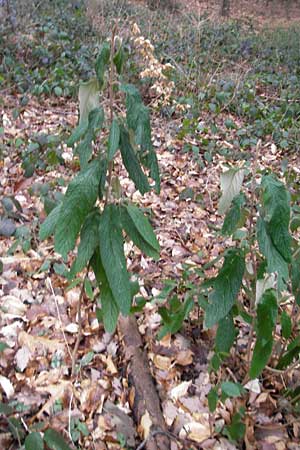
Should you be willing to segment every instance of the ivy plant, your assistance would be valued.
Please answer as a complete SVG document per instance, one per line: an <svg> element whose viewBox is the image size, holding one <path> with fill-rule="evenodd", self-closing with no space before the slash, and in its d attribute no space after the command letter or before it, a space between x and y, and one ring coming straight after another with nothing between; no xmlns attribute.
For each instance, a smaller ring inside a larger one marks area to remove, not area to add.
<svg viewBox="0 0 300 450"><path fill-rule="evenodd" d="M79 102L80 116L78 124L66 143L74 149L74 154L79 156L80 170L70 182L62 200L50 213L40 228L40 238L45 239L54 234L55 251L61 254L64 259L77 247L76 257L71 267L69 276L72 281L80 271L93 269L100 291L100 305L105 329L111 333L115 330L119 314L128 315L131 311L133 296L136 292L135 285L131 281L127 268L124 246L125 235L145 254L158 260L160 247L151 225L143 210L122 195L120 181L115 169L122 162L136 189L144 194L154 188L158 193L160 189L160 180L157 158L152 145L149 109L143 103L140 93L132 84L122 84L122 75L125 65L125 52L121 41L116 35L116 27L114 27L110 42L104 41L95 64L95 77L89 81L81 84L79 88ZM100 97L106 90L108 94L109 104L107 111L100 103ZM119 112L122 100L125 104L126 116Z"/></svg>

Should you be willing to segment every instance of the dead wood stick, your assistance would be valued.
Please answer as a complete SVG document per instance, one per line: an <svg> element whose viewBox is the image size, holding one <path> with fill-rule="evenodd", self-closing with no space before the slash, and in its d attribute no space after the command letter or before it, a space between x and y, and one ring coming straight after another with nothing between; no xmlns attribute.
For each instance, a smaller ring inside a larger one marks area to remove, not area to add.
<svg viewBox="0 0 300 450"><path fill-rule="evenodd" d="M150 371L146 354L143 349L143 345L141 337L138 330L136 320L133 316L125 317L121 316L119 320L119 331L123 340L124 345L125 361L127 364L128 377L130 385L132 385L135 391L134 399L133 412L139 426L143 417L148 413L152 424L150 433L146 440L145 447L148 450L170 450L170 440L168 436L168 432L160 406L160 401ZM154 431L160 430L159 433Z"/></svg>

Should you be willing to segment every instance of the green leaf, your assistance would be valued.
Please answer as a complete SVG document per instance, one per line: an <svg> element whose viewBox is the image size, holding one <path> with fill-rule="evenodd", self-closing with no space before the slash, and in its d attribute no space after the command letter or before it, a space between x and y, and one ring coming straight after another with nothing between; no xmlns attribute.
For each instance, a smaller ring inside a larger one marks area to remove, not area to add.
<svg viewBox="0 0 300 450"><path fill-rule="evenodd" d="M84 122L83 122L75 128L71 135L66 142L66 143L68 147L72 147L76 142L80 141L85 134L88 128L88 122L86 121Z"/></svg>
<svg viewBox="0 0 300 450"><path fill-rule="evenodd" d="M119 73L119 76L122 72L123 65L125 61L125 53L123 47L123 45L121 44L113 59L113 61L116 67L118 75Z"/></svg>
<svg viewBox="0 0 300 450"><path fill-rule="evenodd" d="M55 229L57 222L58 222L61 210L62 204L60 203L53 209L52 210L43 223L40 228L39 233L39 237L42 241L43 240L47 239L50 235L54 234Z"/></svg>
<svg viewBox="0 0 300 450"><path fill-rule="evenodd" d="M288 264L282 256L274 245L271 235L269 234L267 225L265 221L260 217L257 222L257 238L260 250L263 255L267 261L267 271L270 273L278 273L278 288L280 291L284 289L289 276Z"/></svg>
<svg viewBox="0 0 300 450"><path fill-rule="evenodd" d="M241 422L241 418L242 419L244 414L238 413L237 413L233 416L231 424L224 427L224 431L223 434L227 436L232 441L237 441L242 440L245 434L246 428L245 424Z"/></svg>
<svg viewBox="0 0 300 450"><path fill-rule="evenodd" d="M54 430L50 428L44 433L44 440L48 447L52 450L71 450L70 448L63 438L61 434Z"/></svg>
<svg viewBox="0 0 300 450"><path fill-rule="evenodd" d="M100 52L96 61L95 67L98 81L101 90L104 84L104 75L109 63L110 59L110 45L108 42L104 42L100 50Z"/></svg>
<svg viewBox="0 0 300 450"><path fill-rule="evenodd" d="M80 84L79 89L79 102L80 116L79 125L81 125L88 122L89 113L94 109L99 107L99 87L98 82L95 78L91 80Z"/></svg>
<svg viewBox="0 0 300 450"><path fill-rule="evenodd" d="M245 392L245 390L241 384L228 381L226 381L221 383L221 387L222 393L225 397L232 397L230 398L238 397L244 394Z"/></svg>
<svg viewBox="0 0 300 450"><path fill-rule="evenodd" d="M208 400L209 411L212 413L216 410L218 399L218 393L216 388L211 388L211 389L207 396Z"/></svg>
<svg viewBox="0 0 300 450"><path fill-rule="evenodd" d="M192 297L188 297L177 311L173 313L169 310L163 307L158 310L159 313L164 321L164 325L159 332L157 336L158 340L162 339L167 333L174 334L180 330L184 321L188 316L194 305L194 301L193 301Z"/></svg>
<svg viewBox="0 0 300 450"><path fill-rule="evenodd" d="M120 140L120 129L119 124L117 119L113 119L110 130L109 138L108 143L108 160L110 161L114 158L115 154L119 148Z"/></svg>
<svg viewBox="0 0 300 450"><path fill-rule="evenodd" d="M290 195L283 183L276 179L274 175L268 175L263 177L261 185L262 189L263 216L266 226L267 232L275 248L285 261L289 263L291 260L291 237L289 233L290 211Z"/></svg>
<svg viewBox="0 0 300 450"><path fill-rule="evenodd" d="M232 205L226 214L223 225L222 230L222 236L229 236L233 234L241 225L243 217L243 212L242 208L245 203L245 197L243 192L235 197L232 201Z"/></svg>
<svg viewBox="0 0 300 450"><path fill-rule="evenodd" d="M119 314L119 308L114 298L103 266L101 260L100 254L97 250L94 255L91 261L92 266L96 277L97 282L100 288L100 294L101 310L103 318L104 327L107 332L112 333L115 331Z"/></svg>
<svg viewBox="0 0 300 450"><path fill-rule="evenodd" d="M293 294L295 298L297 305L300 306L300 254L298 253L296 257L292 259L291 271L292 291Z"/></svg>
<svg viewBox="0 0 300 450"><path fill-rule="evenodd" d="M223 265L216 278L212 280L213 291L209 297L209 301L205 313L205 324L208 328L212 326L227 315L233 306L241 285L245 268L245 259L241 249L235 248L236 249L231 249L226 252Z"/></svg>
<svg viewBox="0 0 300 450"><path fill-rule="evenodd" d="M87 169L79 173L70 183L64 197L55 230L55 250L64 257L66 257L68 252L74 248L78 234L87 214L90 212L96 201L98 192L100 176L100 166L99 161L94 161L88 165Z"/></svg>
<svg viewBox="0 0 300 450"><path fill-rule="evenodd" d="M6 348L10 348L9 347L5 342L1 342L0 340L0 352L3 352Z"/></svg>
<svg viewBox="0 0 300 450"><path fill-rule="evenodd" d="M10 406L4 403L0 402L0 414L2 414L6 416L8 416L14 413L15 412L14 408L13 408Z"/></svg>
<svg viewBox="0 0 300 450"><path fill-rule="evenodd" d="M116 205L110 204L105 207L100 219L100 226L99 230L100 236L100 249L101 259L110 288L118 306L121 312L125 315L129 313L131 305L131 299L129 277L127 270L125 257L124 253L122 229L120 223L120 213Z"/></svg>
<svg viewBox="0 0 300 450"><path fill-rule="evenodd" d="M253 356L249 373L251 379L257 378L263 370L268 362L272 352L273 342L273 333L276 323L278 311L277 299L274 290L268 289L270 290L265 291L257 307L256 332L256 342L253 353Z"/></svg>
<svg viewBox="0 0 300 450"><path fill-rule="evenodd" d="M128 213L132 220L136 228L142 237L152 248L158 252L160 251L160 247L151 225L150 224L147 218L140 209L132 204L128 204L126 208Z"/></svg>
<svg viewBox="0 0 300 450"><path fill-rule="evenodd" d="M82 271L85 268L92 257L96 249L99 244L99 234L100 216L99 211L96 209L87 215L87 216L81 230L80 237L80 243L78 247L77 257L73 264L71 268L70 273L72 279L77 273Z"/></svg>
<svg viewBox="0 0 300 450"><path fill-rule="evenodd" d="M236 336L236 332L232 315L232 312L225 317L219 321L218 326L215 342L215 348L216 352L221 353L229 353L232 346L234 342Z"/></svg>
<svg viewBox="0 0 300 450"><path fill-rule="evenodd" d="M104 112L102 107L100 108L96 108L89 112L88 119L88 126L87 131L83 140L79 144L76 148L75 154L79 154L80 160L80 165L82 169L85 169L90 158L93 150L92 143L96 138L96 132L102 128L104 120Z"/></svg>
<svg viewBox="0 0 300 450"><path fill-rule="evenodd" d="M219 202L219 214L224 214L229 208L233 199L238 195L242 186L243 181L244 177L244 169L236 169L232 168L222 173L220 179L221 185L222 195Z"/></svg>
<svg viewBox="0 0 300 450"><path fill-rule="evenodd" d="M151 189L148 180L141 167L130 141L129 133L122 125L120 128L120 148L123 162L126 169L131 179L134 183L136 188L143 194L147 192Z"/></svg>
<svg viewBox="0 0 300 450"><path fill-rule="evenodd" d="M286 311L282 311L281 318L280 317L281 323L282 336L286 339L289 339L291 335L292 331L292 323L291 318L287 313Z"/></svg>
<svg viewBox="0 0 300 450"><path fill-rule="evenodd" d="M26 437L25 442L25 449L28 450L42 450L44 449L44 445L43 440L40 433L36 432L32 432Z"/></svg>

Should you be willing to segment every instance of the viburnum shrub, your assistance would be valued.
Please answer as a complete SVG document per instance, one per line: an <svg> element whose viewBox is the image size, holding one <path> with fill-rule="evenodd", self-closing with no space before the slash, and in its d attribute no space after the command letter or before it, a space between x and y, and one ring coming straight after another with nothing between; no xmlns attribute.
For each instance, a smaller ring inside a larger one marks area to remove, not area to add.
<svg viewBox="0 0 300 450"><path fill-rule="evenodd" d="M136 284L131 282L127 267L124 251L124 241L126 236L147 255L156 259L159 257L159 244L147 217L140 208L122 195L120 180L114 169L116 160L122 161L137 190L143 195L154 187L158 193L160 189L159 170L156 155L152 147L149 109L144 104L138 90L132 85L122 83L122 72L124 68L125 54L122 42L116 35L116 25L112 32L111 40L103 43L95 65L96 77L80 85L79 90L80 117L78 125L68 140L68 146L72 146L80 161L80 172L69 182L63 201L54 208L41 226L40 237L45 239L54 233L55 250L64 258L77 247L77 254L70 270L69 278L74 279L77 274L86 269L88 275L90 268L93 270L100 290L100 305L105 329L112 333L115 329L119 314L128 315L131 309L133 297L136 292ZM100 96L105 89L108 93L109 104L107 113L100 104ZM120 105L123 99L125 103L126 117Z"/></svg>

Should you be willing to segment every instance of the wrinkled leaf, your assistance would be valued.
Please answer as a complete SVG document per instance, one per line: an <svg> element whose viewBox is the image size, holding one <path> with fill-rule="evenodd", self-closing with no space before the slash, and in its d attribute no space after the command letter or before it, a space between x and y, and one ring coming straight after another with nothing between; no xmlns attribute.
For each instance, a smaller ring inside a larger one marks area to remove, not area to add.
<svg viewBox="0 0 300 450"><path fill-rule="evenodd" d="M218 326L215 342L215 348L216 352L221 353L229 353L232 346L234 342L236 335L233 318L231 313L219 321Z"/></svg>
<svg viewBox="0 0 300 450"><path fill-rule="evenodd" d="M226 214L222 228L222 235L229 236L233 234L241 225L243 217L243 212L242 208L245 203L245 197L243 192L235 197L232 201L232 205Z"/></svg>
<svg viewBox="0 0 300 450"><path fill-rule="evenodd" d="M238 195L242 186L243 181L244 177L244 169L234 169L232 168L222 173L220 179L221 185L222 195L219 202L219 214L224 214L229 208L233 199Z"/></svg>
<svg viewBox="0 0 300 450"><path fill-rule="evenodd" d="M108 143L108 160L111 161L119 148L120 140L120 128L117 119L113 119L113 121L111 125Z"/></svg>
<svg viewBox="0 0 300 450"><path fill-rule="evenodd" d="M128 213L132 220L135 226L142 237L152 248L158 252L160 251L160 247L151 225L150 224L147 218L140 209L132 204L128 204L126 208Z"/></svg>
<svg viewBox="0 0 300 450"><path fill-rule="evenodd" d="M104 42L100 50L100 52L96 61L95 69L96 69L97 78L99 83L99 86L100 90L103 86L104 82L104 75L109 63L110 59L110 45L108 42Z"/></svg>
<svg viewBox="0 0 300 450"><path fill-rule="evenodd" d="M79 125L81 125L88 122L88 117L90 112L94 109L99 107L99 87L98 82L95 78L91 80L80 84L79 89L79 102L80 116Z"/></svg>

